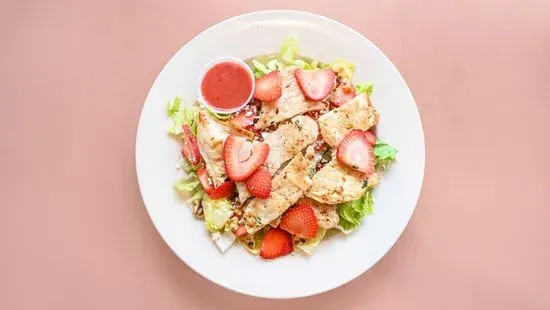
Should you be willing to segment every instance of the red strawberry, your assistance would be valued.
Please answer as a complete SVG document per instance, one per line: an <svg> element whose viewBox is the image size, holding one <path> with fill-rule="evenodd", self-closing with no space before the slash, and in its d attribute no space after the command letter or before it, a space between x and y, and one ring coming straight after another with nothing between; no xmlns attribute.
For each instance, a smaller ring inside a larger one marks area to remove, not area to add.
<svg viewBox="0 0 550 310"><path fill-rule="evenodd" d="M370 144L364 132L355 128L345 136L340 143L337 150L337 159L344 164L354 169L362 172L366 174L371 174L374 170L374 157L373 148Z"/></svg>
<svg viewBox="0 0 550 310"><path fill-rule="evenodd" d="M316 236L318 229L318 222L312 207L308 204L301 204L288 209L283 215L279 227L287 231L292 234L302 238L309 239L313 238Z"/></svg>
<svg viewBox="0 0 550 310"><path fill-rule="evenodd" d="M197 172L197 176L203 188L206 193L210 198L215 199L227 198L233 195L234 183L230 181L225 182L221 184L217 187L215 187L210 178L205 167L201 167Z"/></svg>
<svg viewBox="0 0 550 310"><path fill-rule="evenodd" d="M342 82L336 89L330 101L332 104L338 107L346 103L355 97L355 89L351 83L346 82Z"/></svg>
<svg viewBox="0 0 550 310"><path fill-rule="evenodd" d="M236 128L246 128L253 125L254 123L254 115L250 112L248 116L246 112L240 112L232 118L230 122L231 125Z"/></svg>
<svg viewBox="0 0 550 310"><path fill-rule="evenodd" d="M203 165L196 173L198 178L204 190L207 194L211 193L215 188L209 176L205 167Z"/></svg>
<svg viewBox="0 0 550 310"><path fill-rule="evenodd" d="M236 237L243 237L247 235L248 233L245 226L244 225L240 225L238 229L234 230L233 232Z"/></svg>
<svg viewBox="0 0 550 310"><path fill-rule="evenodd" d="M271 102L276 100L281 97L282 93L282 82L281 77L279 71L275 70L255 80L255 88L253 96L256 99L265 102Z"/></svg>
<svg viewBox="0 0 550 310"><path fill-rule="evenodd" d="M242 137L231 135L226 140L224 146L224 153L225 169L228 177L234 181L245 181L260 167L267 157L269 152L269 145L265 143L257 141L250 141Z"/></svg>
<svg viewBox="0 0 550 310"><path fill-rule="evenodd" d="M185 157L194 165L198 164L202 159L195 136L193 134L190 129L189 125L185 124L182 126L183 134L183 144L182 153L184 157Z"/></svg>
<svg viewBox="0 0 550 310"><path fill-rule="evenodd" d="M299 86L301 90L305 97L309 99L314 101L318 101L324 99L330 92L333 88L335 84L335 73L330 69L306 70L300 68L295 70L295 76L297 80Z"/></svg>
<svg viewBox="0 0 550 310"><path fill-rule="evenodd" d="M369 144L372 146L376 143L376 135L370 130L369 130L365 132L365 135Z"/></svg>
<svg viewBox="0 0 550 310"><path fill-rule="evenodd" d="M246 186L249 192L254 196L261 199L265 199L269 197L271 192L272 187L271 180L271 175L266 167L260 166L255 172L246 182Z"/></svg>
<svg viewBox="0 0 550 310"><path fill-rule="evenodd" d="M234 182L230 181L226 181L214 189L211 193L207 193L210 198L215 199L228 198L232 196L234 192Z"/></svg>
<svg viewBox="0 0 550 310"><path fill-rule="evenodd" d="M229 124L233 129L241 134L246 136L252 139L260 132L254 125L254 121L257 116L257 107L254 105L247 105L244 109L240 111L230 120Z"/></svg>
<svg viewBox="0 0 550 310"><path fill-rule="evenodd" d="M260 251L260 257L267 259L271 259L290 254L293 250L293 246L292 239L291 235L287 232L278 228L272 228L266 233L261 246Z"/></svg>

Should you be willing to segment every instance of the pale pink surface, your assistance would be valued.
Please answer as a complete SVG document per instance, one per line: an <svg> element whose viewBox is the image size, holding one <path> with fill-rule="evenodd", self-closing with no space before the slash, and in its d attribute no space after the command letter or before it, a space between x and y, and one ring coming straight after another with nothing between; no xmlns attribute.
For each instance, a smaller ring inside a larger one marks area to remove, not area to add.
<svg viewBox="0 0 550 310"><path fill-rule="evenodd" d="M549 135L550 127L550 25L548 1L457 1L385 0L348 2L343 6L334 1L229 1L222 5L215 1L14 1L0 4L0 91L2 108L0 114L0 210L0 309L314 309L550 309L550 194ZM261 300L232 293L205 280L180 261L160 239L143 208L136 181L134 165L134 141L139 112L153 80L171 55L194 35L222 19L245 12L278 7L308 10L341 20L369 37L396 63L414 93L423 120L427 149L425 181L418 208L402 238L383 260L356 281L328 293L305 299L285 301Z"/></svg>

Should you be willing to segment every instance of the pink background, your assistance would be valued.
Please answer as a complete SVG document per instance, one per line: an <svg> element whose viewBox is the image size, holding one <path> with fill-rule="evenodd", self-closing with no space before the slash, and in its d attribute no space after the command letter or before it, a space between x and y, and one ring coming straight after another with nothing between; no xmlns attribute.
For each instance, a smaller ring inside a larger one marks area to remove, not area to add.
<svg viewBox="0 0 550 310"><path fill-rule="evenodd" d="M456 0L385 0L348 2L279 0L259 1L133 1L3 0L0 4L0 208L0 309L314 309L550 309L550 150L548 134L550 130L550 1ZM212 284L189 269L165 246L145 213L137 186L134 167L134 139L139 114L150 85L167 60L187 41L203 29L223 19L244 12L278 7L308 10L335 18L362 32L387 53L401 71L415 95L424 125L427 150L426 176L418 208L402 238L381 262L354 282L325 294L300 300L272 301L242 296Z"/></svg>

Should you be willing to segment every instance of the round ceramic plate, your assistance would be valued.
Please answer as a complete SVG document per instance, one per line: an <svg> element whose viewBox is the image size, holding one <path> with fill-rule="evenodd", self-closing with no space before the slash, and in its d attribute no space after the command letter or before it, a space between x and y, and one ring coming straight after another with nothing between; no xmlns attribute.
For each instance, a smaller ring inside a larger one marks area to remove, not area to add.
<svg viewBox="0 0 550 310"><path fill-rule="evenodd" d="M290 298L308 296L331 290L356 278L370 268L389 251L404 230L415 208L423 180L425 153L422 125L415 102L403 78L388 58L369 40L349 27L328 18L304 12L290 11L264 11L237 16L221 22L202 32L182 47L169 61L157 77L146 99L139 122L136 141L136 170L141 193L148 213L161 236L178 257L198 273L223 287L245 294L269 298ZM383 174L381 184L374 191L375 213L365 218L358 230L348 236L338 233L323 241L310 257L291 255L270 261L266 261L250 254L242 246L234 246L222 255L210 239L203 222L195 219L190 210L175 191L173 183L182 177L181 172L176 170L176 161L179 156L181 145L166 133L170 123L166 115L166 103L179 95L189 104L195 101L197 94L197 80L204 66L212 60L222 56L232 56L244 59L257 55L277 52L282 41L292 35L297 36L301 54L327 63L339 57L353 61L357 67L354 82L374 82L373 104L381 114L377 134L399 150L398 161Z"/></svg>

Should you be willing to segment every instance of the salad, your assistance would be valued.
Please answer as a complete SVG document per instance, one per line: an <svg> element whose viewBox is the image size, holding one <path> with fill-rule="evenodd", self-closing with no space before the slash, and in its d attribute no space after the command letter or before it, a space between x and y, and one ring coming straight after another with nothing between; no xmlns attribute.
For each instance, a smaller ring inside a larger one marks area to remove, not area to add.
<svg viewBox="0 0 550 310"><path fill-rule="evenodd" d="M233 113L219 114L202 102L186 105L179 97L168 103L167 112L173 122L167 131L182 143L182 155L178 166L186 175L174 185L191 206L193 214L203 221L215 244L223 253L236 243L264 259L271 259L294 253L311 255L329 229L336 229L346 234L351 233L360 226L363 218L374 212L373 189L379 184L382 171L389 168L396 159L397 150L375 134L379 115L371 101L373 83L353 83L355 65L346 59L337 59L330 63L325 63L299 55L296 37L292 37L284 41L278 54L262 55L245 61L253 75L253 96L243 108ZM246 92L235 96L246 97Z"/></svg>

